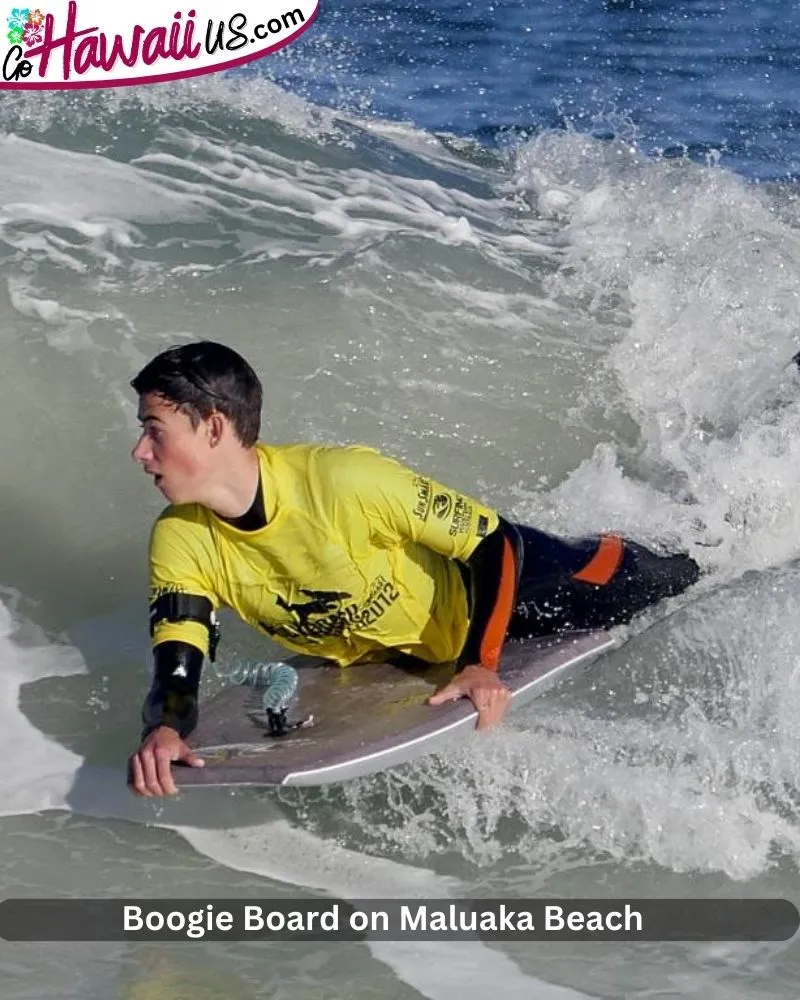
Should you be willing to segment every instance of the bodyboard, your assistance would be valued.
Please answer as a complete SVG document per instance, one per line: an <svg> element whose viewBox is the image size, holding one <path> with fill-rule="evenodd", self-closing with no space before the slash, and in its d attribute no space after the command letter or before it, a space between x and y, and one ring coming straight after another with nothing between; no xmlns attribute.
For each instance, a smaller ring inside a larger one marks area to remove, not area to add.
<svg viewBox="0 0 800 1000"><path fill-rule="evenodd" d="M231 685L201 705L199 725L186 743L205 760L205 767L174 766L173 775L178 785L227 786L313 786L352 779L405 762L439 748L457 731L474 728L477 712L466 697L434 708L426 699L453 676L453 665L368 663L344 668L317 660L315 665L303 656L289 660L299 673L299 716L314 716L311 724L278 737L270 734L259 690L245 685ZM522 642L505 643L499 675L512 694L512 709L539 695L617 643L606 631L570 633Z"/></svg>

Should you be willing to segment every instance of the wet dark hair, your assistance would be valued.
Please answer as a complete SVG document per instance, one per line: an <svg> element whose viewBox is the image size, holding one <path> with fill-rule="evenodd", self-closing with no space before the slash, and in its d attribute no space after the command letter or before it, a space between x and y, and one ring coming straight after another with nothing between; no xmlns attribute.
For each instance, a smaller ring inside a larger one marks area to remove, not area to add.
<svg viewBox="0 0 800 1000"><path fill-rule="evenodd" d="M140 397L148 393L159 394L187 415L195 428L215 411L225 415L230 420L238 438L245 447L255 445L259 435L262 398L262 386L251 366L233 349L213 341L200 341L168 349L151 360L130 383Z"/></svg>

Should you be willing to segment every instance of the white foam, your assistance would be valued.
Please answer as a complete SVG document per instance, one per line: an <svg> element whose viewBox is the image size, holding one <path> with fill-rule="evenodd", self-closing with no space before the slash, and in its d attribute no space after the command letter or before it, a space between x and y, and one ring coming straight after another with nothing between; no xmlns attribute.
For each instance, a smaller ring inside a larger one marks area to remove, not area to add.
<svg viewBox="0 0 800 1000"><path fill-rule="evenodd" d="M373 955L390 966L401 979L432 1000L450 1000L455 995L470 1000L484 1000L501 990L503 996L516 1000L583 1000L589 995L569 988L540 980L522 973L516 964L499 950L468 942L373 942L370 946Z"/></svg>
<svg viewBox="0 0 800 1000"><path fill-rule="evenodd" d="M600 142L574 133L540 135L519 152L514 185L543 212L557 215L567 239L563 266L546 284L554 299L582 305L593 319L592 335L608 345L600 372L586 388L587 421L600 409L610 409L634 420L641 434L634 460L642 478L650 479L657 517L689 539L688 523L701 522L720 547L708 555L719 572L730 575L792 558L800 552L800 521L792 499L800 486L798 467L798 380L792 388L786 365L798 347L796 316L800 290L800 250L790 207L782 204L778 191L754 187L722 168L675 161L653 162L622 142ZM626 489L616 490L615 501L630 514L638 504L633 477L627 477ZM633 518L636 533L647 534L652 517ZM614 517L601 489L595 494L603 515ZM676 501L691 504L689 509L667 511ZM568 508L580 521L579 499Z"/></svg>
<svg viewBox="0 0 800 1000"><path fill-rule="evenodd" d="M597 445L590 458L582 462L555 487L547 492L533 492L528 485L516 487L512 492L516 498L515 511L522 521L536 524L545 530L568 536L592 535L600 531L613 531L666 550L691 550L691 555L705 567L718 568L725 556L718 546L704 543L718 541L705 524L698 524L698 510L696 505L678 502L673 495L643 480L626 474L616 447L610 444Z"/></svg>
<svg viewBox="0 0 800 1000"><path fill-rule="evenodd" d="M94 346L87 327L97 315L90 312L65 306L54 300L37 296L30 282L9 277L7 281L10 303L19 314L27 318L41 321L45 325L47 342L53 347L68 353Z"/></svg>
<svg viewBox="0 0 800 1000"><path fill-rule="evenodd" d="M16 264L10 284L13 306L26 317L44 321L52 346L73 349L89 346L90 341L74 318L82 319L87 311L61 305L59 299L64 292L74 300L81 291L83 301L99 300L91 314L102 315L108 310L103 295L115 287L113 275L124 275L126 282L158 268L133 253L148 242L140 227L170 221L176 224L199 223L209 216L198 194L171 191L169 185L132 166L92 153L67 150L10 135L0 137L0 244L14 249ZM47 293L13 295L16 286L44 270L48 263L47 279L55 287ZM53 328L60 324L66 328L60 338Z"/></svg>
<svg viewBox="0 0 800 1000"><path fill-rule="evenodd" d="M327 892L345 898L387 898L432 896L438 891L448 896L458 884L456 880L437 876L429 871L350 851L332 842L323 842L319 837L283 820L275 819L267 825L262 824L233 830L213 830L174 826L196 849L235 870L248 871L289 884Z"/></svg>
<svg viewBox="0 0 800 1000"><path fill-rule="evenodd" d="M68 676L85 672L85 664L76 649L47 643L39 632L30 625L25 626L26 637L23 645L16 638L18 626L6 603L0 603L0 734L6 766L0 778L0 815L18 815L53 808L64 808L67 794L82 758L45 736L31 724L19 708L19 693L22 685L49 677ZM4 591L5 600L10 604L14 601L13 592Z"/></svg>
<svg viewBox="0 0 800 1000"><path fill-rule="evenodd" d="M452 897L458 881L429 871L346 850L281 821L268 825L230 831L212 831L175 827L198 851L236 870L251 872L299 886L325 891L344 899L443 898ZM388 965L398 977L432 1000L448 1000L456 993L467 1000L483 1000L502 984L503 995L517 1000L577 1000L586 995L525 975L508 956L479 942L404 942L366 941L374 957Z"/></svg>
<svg viewBox="0 0 800 1000"><path fill-rule="evenodd" d="M287 243L275 228L293 231L304 221L310 238L329 231L349 246L366 246L391 234L416 234L432 238L448 246L468 245L497 253L507 235L495 232L507 215L507 205L488 191L484 200L429 179L419 179L384 171L301 162L277 151L237 141L227 143L193 134L183 129L163 129L156 148L148 150L134 161L137 167L161 178L170 188L207 205L216 204L216 212L235 220L245 234L268 225L268 234L262 242L248 235L246 248L249 256L264 251L272 258L292 252L309 254L295 239ZM514 250L542 254L542 243L514 233ZM333 246L332 250L339 253L344 248Z"/></svg>
<svg viewBox="0 0 800 1000"><path fill-rule="evenodd" d="M657 864L674 873L722 872L732 880L752 880L771 870L778 857L800 858L800 815L796 793L800 743L796 722L800 706L799 639L791 625L800 611L800 568L774 570L710 592L628 639L626 645L594 665L592 691L587 680L577 698L565 688L512 716L512 725L484 740L421 761L413 768L398 769L345 785L330 797L353 831L362 830L365 844L390 844L418 864L458 847L461 856L478 866L525 861L527 871L538 871L552 857L601 857L625 863Z"/></svg>
<svg viewBox="0 0 800 1000"><path fill-rule="evenodd" d="M175 221L195 221L205 218L204 209L190 199L172 193L132 167L96 154L66 150L9 135L0 137L0 202L2 206L0 218L5 226L17 219L44 221L48 224L68 226L81 236L92 239L109 235L120 245L126 246L135 241L135 230L125 223L161 223L166 217ZM25 178L23 188L19 178Z"/></svg>

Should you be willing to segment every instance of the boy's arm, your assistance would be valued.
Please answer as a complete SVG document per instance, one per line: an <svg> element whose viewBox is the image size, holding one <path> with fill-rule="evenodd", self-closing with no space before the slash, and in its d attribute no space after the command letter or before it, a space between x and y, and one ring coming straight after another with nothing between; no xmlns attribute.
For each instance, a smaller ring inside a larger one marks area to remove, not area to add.
<svg viewBox="0 0 800 1000"><path fill-rule="evenodd" d="M177 790L171 774L171 762L178 760L193 766L202 766L202 760L192 753L183 741L196 727L198 716L198 694L204 656L214 658L219 635L209 583L199 569L202 562L196 550L201 526L179 517L162 516L154 527L150 545L151 596L150 611L150 631L153 643L154 669L152 684L142 708L143 729L141 747L130 759L130 784L139 795L174 794Z"/></svg>

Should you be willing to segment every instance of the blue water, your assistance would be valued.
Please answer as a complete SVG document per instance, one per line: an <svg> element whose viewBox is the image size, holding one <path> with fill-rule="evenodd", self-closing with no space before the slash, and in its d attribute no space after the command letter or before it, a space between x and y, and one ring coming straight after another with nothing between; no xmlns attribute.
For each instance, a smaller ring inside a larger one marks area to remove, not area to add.
<svg viewBox="0 0 800 1000"><path fill-rule="evenodd" d="M518 2L392 2L324 1L317 23L297 43L255 65L255 69L316 102L415 123L428 130L453 132L493 145L514 134L556 127L629 139L649 154L720 159L723 165L754 180L794 180L800 172L800 4L786 0L729 3L724 0L589 0Z"/></svg>

